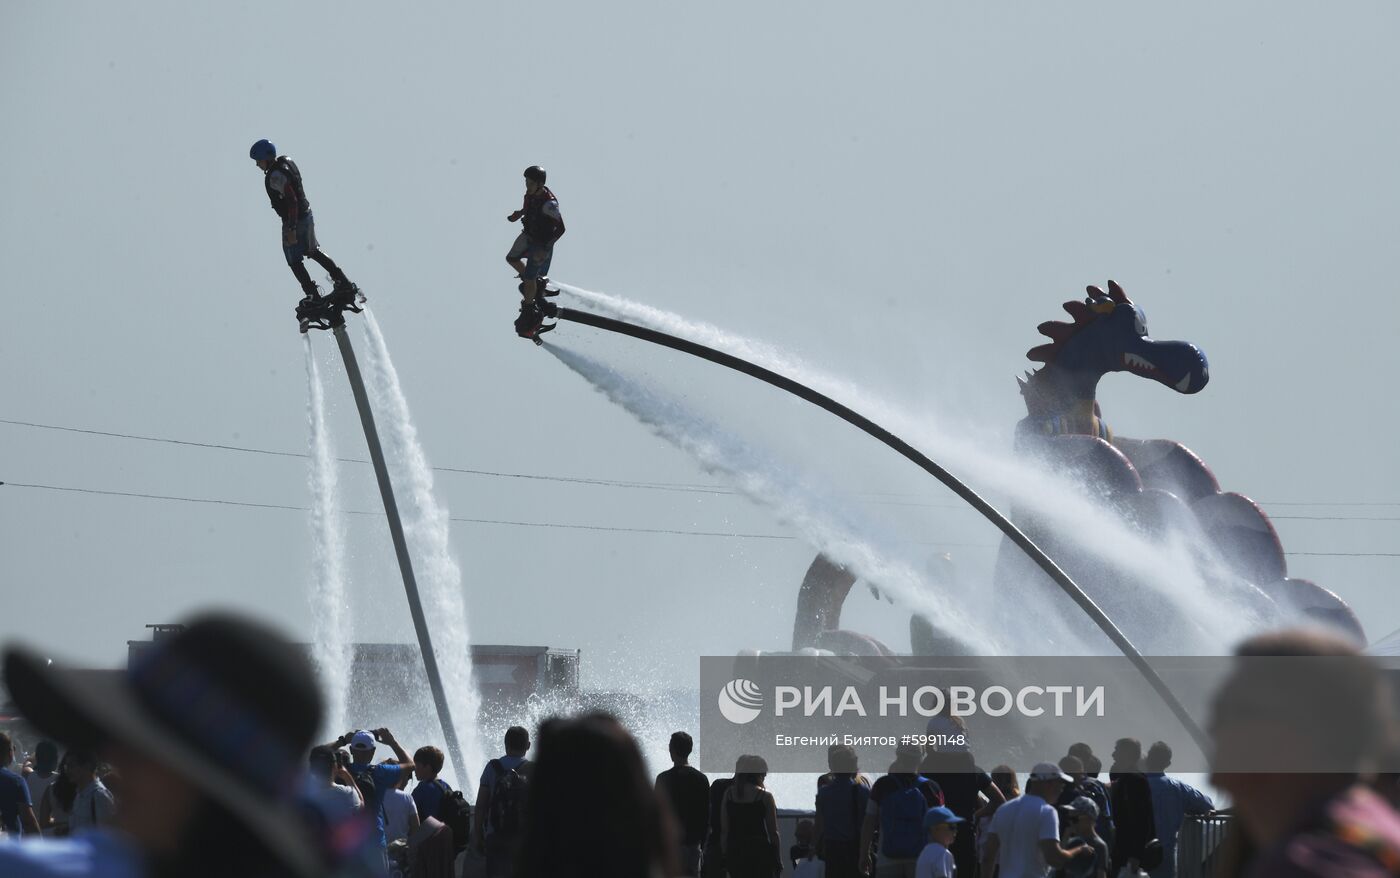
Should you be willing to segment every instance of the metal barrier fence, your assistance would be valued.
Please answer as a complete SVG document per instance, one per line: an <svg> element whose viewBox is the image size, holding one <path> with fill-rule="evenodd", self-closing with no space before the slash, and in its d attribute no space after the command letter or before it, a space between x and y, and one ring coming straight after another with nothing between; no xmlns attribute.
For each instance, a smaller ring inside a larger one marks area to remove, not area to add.
<svg viewBox="0 0 1400 878"><path fill-rule="evenodd" d="M1215 856L1233 818L1231 814L1224 812L1214 812L1204 815L1185 815L1178 837L1177 852L1177 878L1213 878Z"/></svg>

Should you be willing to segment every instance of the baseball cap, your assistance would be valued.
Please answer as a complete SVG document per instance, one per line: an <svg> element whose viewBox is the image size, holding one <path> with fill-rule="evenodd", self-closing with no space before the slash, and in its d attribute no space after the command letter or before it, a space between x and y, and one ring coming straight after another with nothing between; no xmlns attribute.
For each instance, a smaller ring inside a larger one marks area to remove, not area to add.
<svg viewBox="0 0 1400 878"><path fill-rule="evenodd" d="M1056 764L1048 762L1042 762L1037 764L1032 768L1028 781L1052 781L1057 780L1069 783L1074 782L1072 778L1064 774Z"/></svg>
<svg viewBox="0 0 1400 878"><path fill-rule="evenodd" d="M945 823L950 824L956 824L966 822L964 818L957 816L952 810L945 806L936 806L926 811L923 824L925 833L936 825Z"/></svg>
<svg viewBox="0 0 1400 878"><path fill-rule="evenodd" d="M351 749L362 750L372 750L376 749L376 743L372 733L366 730L358 730L353 734L350 744Z"/></svg>
<svg viewBox="0 0 1400 878"><path fill-rule="evenodd" d="M1097 819L1098 815L1098 808L1095 802L1091 799L1085 796L1078 796L1069 803L1068 808L1078 814L1090 816L1092 818Z"/></svg>

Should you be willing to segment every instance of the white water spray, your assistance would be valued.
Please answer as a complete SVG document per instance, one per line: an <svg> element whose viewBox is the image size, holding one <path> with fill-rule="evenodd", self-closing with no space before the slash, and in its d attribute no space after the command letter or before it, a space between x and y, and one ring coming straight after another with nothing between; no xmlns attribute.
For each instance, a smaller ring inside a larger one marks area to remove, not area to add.
<svg viewBox="0 0 1400 878"><path fill-rule="evenodd" d="M923 558L877 523L863 518L836 494L817 489L821 477L814 473L797 471L686 408L680 402L577 352L548 344L548 350L607 397L651 429L657 435L693 457L707 472L723 477L753 502L773 512L779 520L799 531L810 544L866 580L878 583L911 609L925 615L948 636L962 642L968 654L984 651L995 654L1006 648L993 633L963 612L964 602L949 601L922 572Z"/></svg>
<svg viewBox="0 0 1400 878"><path fill-rule="evenodd" d="M1057 537L1131 575L1134 580L1151 588L1156 599L1173 606L1190 631L1174 631L1171 652L1202 653L1219 652L1265 623L1257 611L1256 591L1227 573L1221 560L1176 541L1163 545L1150 541L1088 494L1073 479L1046 470L1016 454L1008 446L944 423L924 404L920 417L910 417L909 407L893 404L849 381L827 374L772 346L720 328L630 300L554 282L563 292L583 300L598 312L687 339L736 355L800 382L846 404L927 451L943 465L976 482L977 490L996 492L1050 524ZM1148 641L1164 633L1156 619L1115 619L1133 639ZM1097 638L1084 644L1086 651L1103 651L1107 644ZM1030 589L1016 597L1018 602L1032 595ZM1023 633L1033 637L1044 633L1032 630Z"/></svg>
<svg viewBox="0 0 1400 878"><path fill-rule="evenodd" d="M338 735L346 727L347 695L351 657L351 631L347 609L344 564L344 534L338 499L336 457L325 422L324 391L309 336L303 336L308 388L307 416L309 461L308 482L312 497L310 524L312 533L313 563L315 580L311 598L313 625L313 661L327 697L323 731Z"/></svg>
<svg viewBox="0 0 1400 878"><path fill-rule="evenodd" d="M366 308L363 320L367 367L364 374L368 393L378 423L382 425L385 453L414 567L423 595L424 607L453 722L469 772L486 761L476 723L480 710L480 697L472 678L468 624L460 569L450 547L449 513L433 494L433 475L417 435L402 388L381 331L372 313ZM458 787L474 795L475 777L456 778Z"/></svg>

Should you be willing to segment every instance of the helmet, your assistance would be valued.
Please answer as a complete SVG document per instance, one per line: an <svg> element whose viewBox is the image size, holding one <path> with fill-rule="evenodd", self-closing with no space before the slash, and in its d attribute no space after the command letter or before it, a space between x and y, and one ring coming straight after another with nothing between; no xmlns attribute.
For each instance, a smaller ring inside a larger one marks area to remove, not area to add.
<svg viewBox="0 0 1400 878"><path fill-rule="evenodd" d="M539 166L530 166L524 172L524 177L529 180L542 184L546 182L547 175L545 169Z"/></svg>
<svg viewBox="0 0 1400 878"><path fill-rule="evenodd" d="M250 158L256 161L270 161L276 158L277 152L275 145L266 139L261 139L253 144L249 152Z"/></svg>

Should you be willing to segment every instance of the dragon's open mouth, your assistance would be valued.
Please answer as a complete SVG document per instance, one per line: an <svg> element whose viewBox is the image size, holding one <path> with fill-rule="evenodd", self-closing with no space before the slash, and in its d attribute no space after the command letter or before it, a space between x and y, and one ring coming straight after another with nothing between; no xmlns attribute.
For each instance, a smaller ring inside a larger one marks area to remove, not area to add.
<svg viewBox="0 0 1400 878"><path fill-rule="evenodd" d="M1129 352L1123 354L1123 360L1125 367L1129 370L1146 376L1155 378L1160 374L1161 370L1145 357Z"/></svg>
<svg viewBox="0 0 1400 878"><path fill-rule="evenodd" d="M1192 382L1193 376L1191 371L1186 371L1177 382L1172 380L1172 375L1142 355L1126 351L1123 355L1123 365L1126 370L1161 383L1166 384L1181 393L1190 393L1192 389Z"/></svg>

